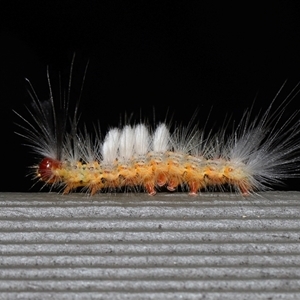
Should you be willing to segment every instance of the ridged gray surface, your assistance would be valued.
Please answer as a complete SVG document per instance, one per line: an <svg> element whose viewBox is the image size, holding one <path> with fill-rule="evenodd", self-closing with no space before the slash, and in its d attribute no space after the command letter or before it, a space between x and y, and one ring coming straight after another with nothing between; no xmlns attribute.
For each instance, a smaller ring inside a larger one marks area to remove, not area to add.
<svg viewBox="0 0 300 300"><path fill-rule="evenodd" d="M274 299L300 299L300 192L269 192L248 198L226 193L204 194L194 198L180 193L161 194L151 197L144 194L100 194L90 198L83 194L58 195L54 193L30 193L26 194L8 193L0 193L0 239L1 243L0 272L0 299L7 299Z"/></svg>

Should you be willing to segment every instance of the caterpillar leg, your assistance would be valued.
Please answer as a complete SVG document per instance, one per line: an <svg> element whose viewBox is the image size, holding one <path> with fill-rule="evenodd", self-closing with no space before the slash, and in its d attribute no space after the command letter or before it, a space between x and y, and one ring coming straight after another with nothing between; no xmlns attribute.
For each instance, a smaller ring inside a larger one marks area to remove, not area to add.
<svg viewBox="0 0 300 300"><path fill-rule="evenodd" d="M148 195L153 196L157 193L156 192L154 184L150 183L146 183L144 186L146 190L148 193Z"/></svg>
<svg viewBox="0 0 300 300"><path fill-rule="evenodd" d="M189 189L189 195L192 196L197 196L199 189L200 191L201 186L198 182L194 181L192 181L188 183Z"/></svg>

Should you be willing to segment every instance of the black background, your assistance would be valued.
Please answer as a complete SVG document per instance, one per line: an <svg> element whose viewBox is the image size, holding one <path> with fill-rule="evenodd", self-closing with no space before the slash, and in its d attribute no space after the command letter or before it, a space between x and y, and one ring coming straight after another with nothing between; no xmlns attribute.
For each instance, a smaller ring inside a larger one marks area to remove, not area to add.
<svg viewBox="0 0 300 300"><path fill-rule="evenodd" d="M99 119L103 132L110 126L119 125L121 116L133 114L135 120L142 116L152 122L154 108L156 121L163 120L167 114L177 121L187 124L195 110L199 109L198 120L203 126L212 107L209 123L220 127L226 115L232 115L233 120L240 118L244 110L255 102L254 114L260 109L265 110L284 81L288 79L279 104L300 79L300 30L299 26L300 6L299 1L277 1L257 3L253 1L228 2L204 1L109 1L14 1L1 7L1 119L1 191L28 191L33 183L26 175L28 171L27 167L36 162L26 147L22 146L23 140L13 132L18 128L13 124L20 121L12 109L26 115L24 105L30 102L26 89L25 77L30 79L41 99L49 97L46 74L47 65L55 86L58 72L61 71L63 81L67 82L72 55L76 53L72 99L76 100L87 60L89 64L81 105L82 120L89 124ZM286 116L300 107L300 95L289 105ZM290 189L300 189L300 180L288 181Z"/></svg>

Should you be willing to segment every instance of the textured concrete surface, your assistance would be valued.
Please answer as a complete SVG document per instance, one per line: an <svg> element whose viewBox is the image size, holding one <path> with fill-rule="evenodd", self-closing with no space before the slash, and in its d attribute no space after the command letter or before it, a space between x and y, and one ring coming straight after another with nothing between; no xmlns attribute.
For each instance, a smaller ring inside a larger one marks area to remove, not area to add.
<svg viewBox="0 0 300 300"><path fill-rule="evenodd" d="M4 193L0 194L0 299L300 299L300 192L268 192L247 198L227 193L203 194L193 198L181 193L159 194L153 198L143 194L101 194L91 197L81 194L59 195L55 193Z"/></svg>

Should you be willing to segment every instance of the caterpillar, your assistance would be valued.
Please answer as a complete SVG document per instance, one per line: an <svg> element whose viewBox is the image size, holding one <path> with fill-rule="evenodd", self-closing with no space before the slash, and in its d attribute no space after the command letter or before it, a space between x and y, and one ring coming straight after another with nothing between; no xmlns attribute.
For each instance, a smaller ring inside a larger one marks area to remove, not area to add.
<svg viewBox="0 0 300 300"><path fill-rule="evenodd" d="M33 168L33 178L44 185L58 190L66 194L79 189L93 195L99 192L124 190L145 191L152 196L163 187L170 191L183 190L194 196L203 191L228 190L247 195L267 190L289 178L299 177L300 145L300 130L299 112L295 111L278 127L288 104L299 93L298 84L274 110L275 103L284 85L279 90L267 109L253 118L251 109L246 110L237 126L231 131L224 127L215 133L201 128L197 125L180 126L171 131L171 126L166 122L162 122L153 127L145 122L139 122L109 129L105 136L101 138L100 129L96 128L92 134L84 127L83 131L78 128L79 119L78 114L79 98L72 112L70 108L70 93L74 60L72 62L70 72L67 96L58 99L54 97L48 68L47 75L50 97L45 101L40 100L29 80L27 80L30 87L31 106L27 107L31 120L17 113L23 123L18 125L22 130L18 134L25 138L38 159Z"/></svg>

